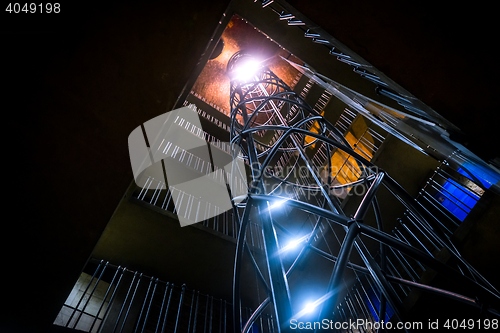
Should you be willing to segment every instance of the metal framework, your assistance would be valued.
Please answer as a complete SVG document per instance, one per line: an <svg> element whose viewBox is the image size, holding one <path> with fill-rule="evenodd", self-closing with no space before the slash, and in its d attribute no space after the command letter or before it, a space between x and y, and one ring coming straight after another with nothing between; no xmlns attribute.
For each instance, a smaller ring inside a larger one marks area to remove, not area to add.
<svg viewBox="0 0 500 333"><path fill-rule="evenodd" d="M374 322L382 318L401 322L406 316L405 298L412 292L430 292L477 309L482 315L497 318L500 292L464 259L437 217L412 197L388 174L374 165L344 138L343 133L307 104L304 99L267 68L263 67L251 79L241 80L232 76L230 92L231 116L231 142L239 146L247 163L249 178L248 194L244 200L238 199L234 206L234 216L239 227L234 269L233 302L235 332L252 332L264 315L273 317L279 332L292 331L292 322L304 320L363 318ZM380 195L405 212L398 222L386 220L379 204ZM248 241L249 224L260 225L263 250L255 249ZM232 75L251 55L239 51L228 62L228 74ZM355 177L340 177L335 156L341 159ZM446 288L432 284L431 274L450 281ZM243 320L241 308L245 305L255 309L248 320ZM373 303L372 293L378 305L365 306L364 310L355 310L353 299L359 304ZM255 275L255 284L243 284L243 277ZM359 288L351 295L349 288ZM447 260L443 260L443 253L447 253ZM309 308L302 308L309 301Z"/></svg>

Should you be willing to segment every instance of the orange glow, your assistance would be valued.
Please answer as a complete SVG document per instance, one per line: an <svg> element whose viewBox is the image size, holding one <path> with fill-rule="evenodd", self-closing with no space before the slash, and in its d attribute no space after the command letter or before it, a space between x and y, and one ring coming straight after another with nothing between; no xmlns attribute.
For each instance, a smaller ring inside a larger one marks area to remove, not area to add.
<svg viewBox="0 0 500 333"><path fill-rule="evenodd" d="M247 50L255 54L255 56L266 61L265 64L288 85L293 88L293 85L300 73L286 62L278 56L292 57L294 62L303 63L300 60L295 58L245 20L238 15L234 15L229 22L222 34L221 38L224 42L224 47L221 53L215 58L208 61L205 65L193 86L192 91L198 95L203 100L225 114L229 116L230 112L229 98L230 90L230 80L226 72L226 67L229 60L233 54L241 50Z"/></svg>
<svg viewBox="0 0 500 333"><path fill-rule="evenodd" d="M314 121L309 130L313 133L319 133L320 127L320 126L318 121ZM304 139L305 144L309 144L315 140L316 138L311 136L307 136L307 134ZM324 114L324 110L322 110L320 114L322 117ZM311 145L310 148L314 148L315 147L315 143Z"/></svg>
<svg viewBox="0 0 500 333"><path fill-rule="evenodd" d="M354 151L369 161L373 158L375 145L373 137L367 131L368 127L363 117L358 117L353 122L348 132L344 136ZM342 150L338 149L331 157L332 170L331 175L335 179L341 184L346 184L358 180L361 175L361 169L357 161L351 156Z"/></svg>

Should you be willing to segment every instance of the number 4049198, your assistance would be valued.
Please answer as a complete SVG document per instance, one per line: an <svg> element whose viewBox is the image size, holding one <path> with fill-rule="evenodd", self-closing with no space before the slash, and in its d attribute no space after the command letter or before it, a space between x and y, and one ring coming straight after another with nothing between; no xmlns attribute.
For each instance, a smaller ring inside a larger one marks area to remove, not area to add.
<svg viewBox="0 0 500 333"><path fill-rule="evenodd" d="M61 7L60 3L9 3L6 8L5 11L12 14L17 14L24 13L28 14L43 13L48 13L46 14L54 13L56 14L61 12Z"/></svg>

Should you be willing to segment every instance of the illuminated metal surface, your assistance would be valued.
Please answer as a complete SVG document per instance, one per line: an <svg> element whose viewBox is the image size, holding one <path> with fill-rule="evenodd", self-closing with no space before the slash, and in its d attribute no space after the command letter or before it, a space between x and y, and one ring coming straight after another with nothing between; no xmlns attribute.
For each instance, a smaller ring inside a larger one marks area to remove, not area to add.
<svg viewBox="0 0 500 333"><path fill-rule="evenodd" d="M232 77L230 90L231 120L231 141L240 146L249 165L249 191L246 199L234 207L234 216L239 226L234 272L233 300L235 332L249 332L263 314L274 316L279 332L292 331L291 322L295 320L321 320L328 317L334 320L363 319L374 322L381 318L400 322L406 319L404 300L413 291L430 292L481 310L485 316L496 316L500 293L465 260L450 239L449 231L443 226L441 220L408 194L391 176L371 163L368 156L360 153L356 146L349 142L339 128L333 125L271 71L264 67L250 80L239 81L237 77ZM381 191L405 212L398 227L384 219L377 199ZM257 251L248 244L247 228L249 224L260 225L264 251ZM340 177L335 159L336 153L345 156L355 177ZM228 62L228 74L233 73L250 55L238 51ZM433 284L433 279L423 279L431 271L450 282L446 289ZM250 272L257 276L255 285L241 285L241 276ZM256 309L248 321L241 320L241 306L249 306ZM253 287L256 302L243 298L242 291ZM354 204L357 208L348 213L344 212L344 204ZM445 263L439 258L444 251L451 257ZM374 297L379 305L373 306Z"/></svg>

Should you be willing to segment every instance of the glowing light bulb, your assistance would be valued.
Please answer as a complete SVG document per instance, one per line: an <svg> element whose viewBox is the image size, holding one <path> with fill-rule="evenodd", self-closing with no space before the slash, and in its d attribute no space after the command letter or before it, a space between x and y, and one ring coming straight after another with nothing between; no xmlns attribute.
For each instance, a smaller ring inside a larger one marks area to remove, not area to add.
<svg viewBox="0 0 500 333"><path fill-rule="evenodd" d="M315 310L316 306L316 304L312 302L310 302L306 304L303 310L304 313L311 313Z"/></svg>
<svg viewBox="0 0 500 333"><path fill-rule="evenodd" d="M243 63L238 66L234 71L234 78L240 81L245 82L253 78L257 72L260 68L261 67L260 62L254 59L248 59Z"/></svg>
<svg viewBox="0 0 500 333"><path fill-rule="evenodd" d="M294 239L289 242L286 247L289 249L293 249L297 247L302 241L302 239L300 238L298 239Z"/></svg>
<svg viewBox="0 0 500 333"><path fill-rule="evenodd" d="M303 242L306 240L307 240L307 236L303 236L303 237L296 238L289 241L288 242L285 246L282 247L280 252L282 253L290 251L296 248Z"/></svg>
<svg viewBox="0 0 500 333"><path fill-rule="evenodd" d="M288 199L284 199L282 200L278 200L274 202L274 203L269 206L269 209L273 209L281 207L287 200L288 202Z"/></svg>

